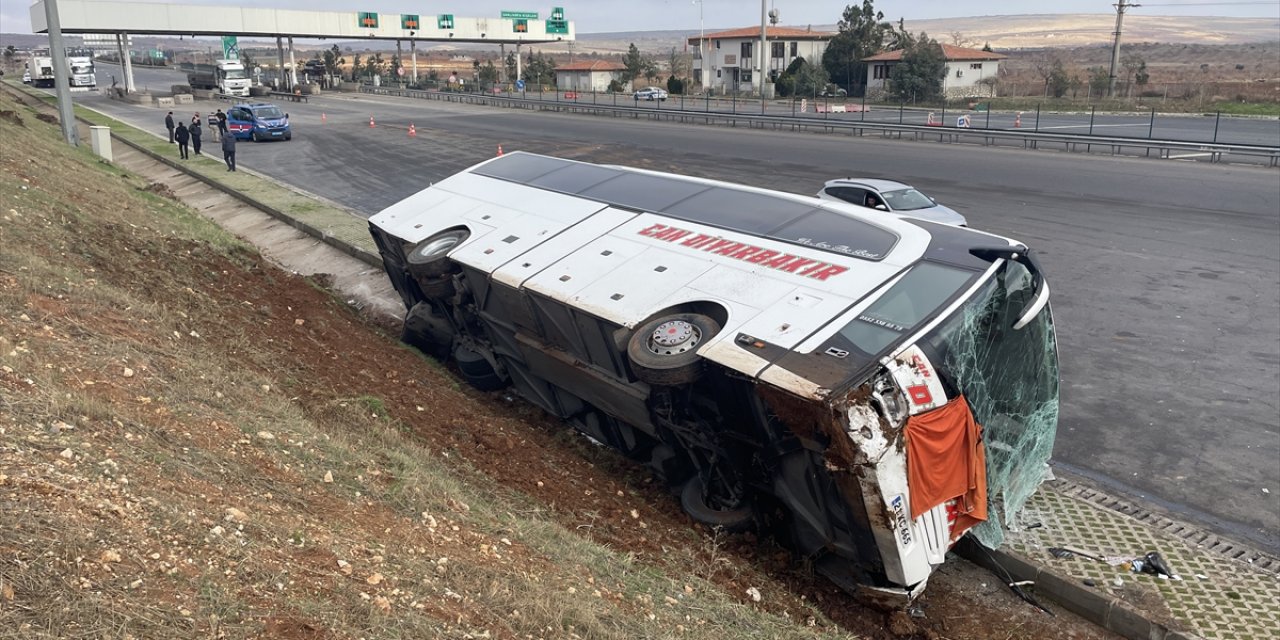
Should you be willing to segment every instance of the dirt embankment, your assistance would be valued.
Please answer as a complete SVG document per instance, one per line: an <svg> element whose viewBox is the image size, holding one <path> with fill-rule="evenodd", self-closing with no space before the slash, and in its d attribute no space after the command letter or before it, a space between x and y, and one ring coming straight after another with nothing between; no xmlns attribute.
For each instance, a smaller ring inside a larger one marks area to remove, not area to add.
<svg viewBox="0 0 1280 640"><path fill-rule="evenodd" d="M502 394L481 395L462 388L448 373L390 338L316 283L280 271L151 184L60 144L56 128L39 122L27 107L0 96L0 108L15 113L0 123L0 357L0 637L269 638L862 637L1028 638L1105 636L1077 620L1050 619L1009 596L994 578L959 562L947 566L912 613L866 609L772 545L747 536L728 538L695 528L644 472L574 437L565 426Z"/></svg>

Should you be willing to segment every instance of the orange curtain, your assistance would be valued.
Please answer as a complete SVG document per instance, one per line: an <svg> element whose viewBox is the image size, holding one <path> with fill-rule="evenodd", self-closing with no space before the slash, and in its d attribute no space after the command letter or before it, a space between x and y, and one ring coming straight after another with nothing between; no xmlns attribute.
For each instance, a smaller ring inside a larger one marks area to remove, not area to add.
<svg viewBox="0 0 1280 640"><path fill-rule="evenodd" d="M958 511L953 536L987 519L987 496L985 454L981 438L981 427L976 421L964 397L960 396L941 408L910 417L906 425L907 467L912 519L953 498L958 498Z"/></svg>

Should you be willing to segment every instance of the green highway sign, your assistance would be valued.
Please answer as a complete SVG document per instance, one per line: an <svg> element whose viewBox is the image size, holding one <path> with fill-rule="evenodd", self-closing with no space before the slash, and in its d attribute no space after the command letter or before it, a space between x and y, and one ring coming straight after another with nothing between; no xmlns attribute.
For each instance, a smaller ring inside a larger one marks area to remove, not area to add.
<svg viewBox="0 0 1280 640"><path fill-rule="evenodd" d="M512 19L518 19L535 20L539 17L537 12L511 11L501 11L501 18Z"/></svg>

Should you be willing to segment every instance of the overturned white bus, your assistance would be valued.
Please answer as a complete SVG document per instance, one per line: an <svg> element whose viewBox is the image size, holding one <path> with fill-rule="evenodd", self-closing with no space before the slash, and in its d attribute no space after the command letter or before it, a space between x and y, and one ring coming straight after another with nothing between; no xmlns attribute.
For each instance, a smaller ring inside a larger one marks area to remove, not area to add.
<svg viewBox="0 0 1280 640"><path fill-rule="evenodd" d="M980 232L880 214L871 220L849 205L709 180L514 152L474 166L379 212L369 223L387 272L406 305L404 340L441 358L452 358L464 379L482 390L512 387L524 398L652 469L677 489L692 519L728 529L767 528L840 586L884 600L913 598L959 536L970 530L989 547L1000 543L1002 528L1043 480L1056 429L1059 385L1055 337L1046 282L1032 252L1017 242Z"/></svg>

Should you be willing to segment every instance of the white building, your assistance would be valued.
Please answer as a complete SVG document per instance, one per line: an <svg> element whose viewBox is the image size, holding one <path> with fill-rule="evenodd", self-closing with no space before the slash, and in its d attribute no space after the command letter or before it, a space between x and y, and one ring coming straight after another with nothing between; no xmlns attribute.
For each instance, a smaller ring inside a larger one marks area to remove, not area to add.
<svg viewBox="0 0 1280 640"><path fill-rule="evenodd" d="M943 80L943 92L946 97L989 97L994 95L995 83L985 80L998 78L999 62L1008 56L999 53L944 44L940 44L943 49L947 72ZM902 61L903 50L897 50L878 54L862 59L867 65L867 96L883 94L887 89L886 85L894 66Z"/></svg>
<svg viewBox="0 0 1280 640"><path fill-rule="evenodd" d="M694 59L694 74L704 88L712 89L716 94L737 93L757 93L761 90L758 84L759 52L761 33L759 26L705 34L688 38L688 44L696 47L702 44ZM838 34L793 28L769 26L766 32L766 41L769 49L765 67L771 78L781 74L798 56L813 64L821 64L822 56L828 44Z"/></svg>
<svg viewBox="0 0 1280 640"><path fill-rule="evenodd" d="M606 92L612 80L620 80L622 75L626 68L623 64L614 61L594 60L589 60L569 63L555 69L555 81L557 89L569 91L589 91Z"/></svg>

